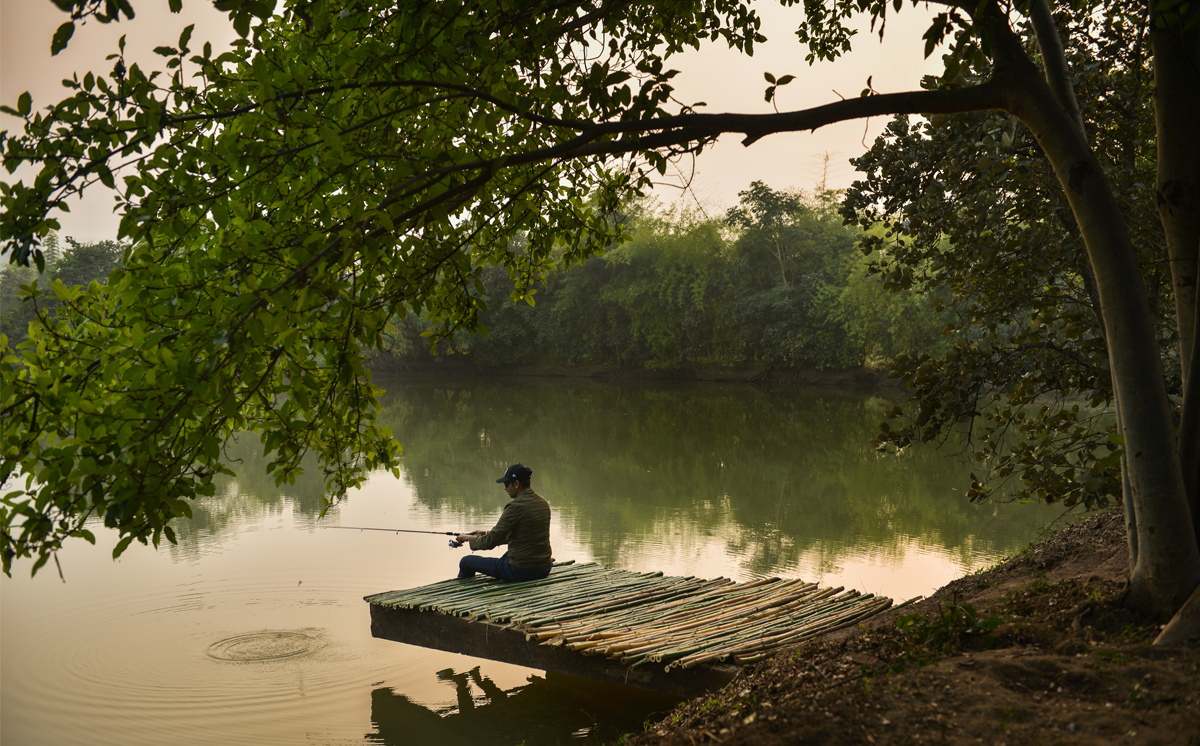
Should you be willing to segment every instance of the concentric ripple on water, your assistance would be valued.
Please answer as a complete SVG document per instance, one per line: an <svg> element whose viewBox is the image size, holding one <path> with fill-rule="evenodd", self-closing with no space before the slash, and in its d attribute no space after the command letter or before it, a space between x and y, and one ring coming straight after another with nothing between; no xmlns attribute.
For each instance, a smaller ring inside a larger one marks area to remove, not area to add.
<svg viewBox="0 0 1200 746"><path fill-rule="evenodd" d="M210 657L218 660L238 662L256 662L276 660L300 656L312 651L317 643L316 638L300 632L268 630L226 638L210 645L207 652Z"/></svg>

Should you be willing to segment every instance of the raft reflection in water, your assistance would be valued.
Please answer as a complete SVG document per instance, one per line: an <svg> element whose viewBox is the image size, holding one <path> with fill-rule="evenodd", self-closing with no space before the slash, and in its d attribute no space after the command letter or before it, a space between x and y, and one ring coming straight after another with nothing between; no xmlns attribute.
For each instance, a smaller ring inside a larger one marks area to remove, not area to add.
<svg viewBox="0 0 1200 746"><path fill-rule="evenodd" d="M522 743L550 746L557 744L612 743L624 732L642 730L648 707L658 702L663 715L682 700L675 697L548 672L529 676L528 684L504 691L475 667L463 673L448 668L436 674L438 680L454 686L457 699L455 706L434 709L416 703L388 688L377 688L371 692L372 723L376 732L364 736L368 742L400 746L435 744L439 746L507 746ZM604 710L603 727L597 727L597 713Z"/></svg>

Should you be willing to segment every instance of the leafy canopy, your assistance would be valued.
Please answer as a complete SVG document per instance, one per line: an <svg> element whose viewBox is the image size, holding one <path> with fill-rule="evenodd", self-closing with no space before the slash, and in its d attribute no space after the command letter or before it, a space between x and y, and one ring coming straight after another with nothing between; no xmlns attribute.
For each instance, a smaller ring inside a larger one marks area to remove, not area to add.
<svg viewBox="0 0 1200 746"><path fill-rule="evenodd" d="M188 499L212 492L224 442L237 431L257 432L278 480L295 479L305 453L315 453L333 501L375 467L395 468L399 447L374 421L375 393L363 364L363 350L379 346L389 321L416 312L434 323L434 336L475 327L484 308L482 272L502 266L522 294L557 261L573 262L622 239L622 228L608 216L670 157L624 123L666 115L671 89L661 58L709 36L748 51L762 38L754 15L736 1L703 4L678 1L616 5L440 2L292 2L278 9L227 2L240 38L225 55L193 43L191 26L172 45L157 47L166 71L148 71L125 61L123 41L109 58L113 70L67 80L68 98L36 113L27 94L6 112L24 118L24 132L3 135L4 167L33 163L41 169L31 181L2 185L2 238L11 262L44 266L44 242L67 198L100 184L117 190L127 251L108 285L36 287L30 297L55 296L61 308L18 344L0 340L4 430L0 447L0 478L24 480L0 505L5 572L16 558L36 555L35 571L69 535L93 539L84 522L96 515L123 534L117 554L134 540L173 540L169 519L190 514ZM129 4L72 3L73 21L133 16ZM73 26L56 34L54 48L67 44ZM687 136L684 147L698 149L709 139ZM523 250L512 251L510 237L524 235ZM636 165L622 157L632 151L645 154Z"/></svg>
<svg viewBox="0 0 1200 746"><path fill-rule="evenodd" d="M999 479L1016 478L1019 497L1095 507L1121 497L1120 440L1112 413L1113 387L1097 286L1080 231L1043 151L1016 119L999 111L915 121L899 116L856 164L864 177L850 189L842 211L848 221L880 229L867 234L863 250L875 252L870 271L894 290L947 288L955 322L950 329L956 344L940 356L916 349L893 360L892 375L910 384L911 403L891 410L879 438L881 447L894 448L946 438L952 428L970 429L979 473L968 496L978 501L989 496ZM1152 302L1159 344L1171 394L1181 394L1179 352L1165 236L1158 220L1153 187L1156 156L1148 8L1113 5L1103 15L1062 9L1058 18L1067 57L1075 62L1083 121L1128 222ZM981 80L988 70L961 70L962 82Z"/></svg>

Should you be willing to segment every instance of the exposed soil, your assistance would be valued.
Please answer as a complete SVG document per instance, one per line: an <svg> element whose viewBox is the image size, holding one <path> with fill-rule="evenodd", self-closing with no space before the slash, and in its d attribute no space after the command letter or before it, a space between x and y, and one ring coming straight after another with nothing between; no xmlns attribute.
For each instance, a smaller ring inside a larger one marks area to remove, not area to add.
<svg viewBox="0 0 1200 746"><path fill-rule="evenodd" d="M1200 744L1200 643L1168 648L1150 647L1161 626L1120 606L1129 570L1122 513L1112 510L1069 527L993 569L957 580L918 604L892 610L857 629L817 640L749 667L721 692L684 703L665 719L625 742L637 746L674 746L702 744L978 744Z"/></svg>

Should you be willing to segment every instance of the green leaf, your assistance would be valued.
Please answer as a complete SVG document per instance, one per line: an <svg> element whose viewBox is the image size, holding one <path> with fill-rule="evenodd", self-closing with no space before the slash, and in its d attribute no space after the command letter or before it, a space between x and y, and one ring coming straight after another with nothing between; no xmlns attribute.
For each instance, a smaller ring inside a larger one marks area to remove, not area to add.
<svg viewBox="0 0 1200 746"><path fill-rule="evenodd" d="M32 109L32 98L29 92L23 92L18 98L17 115L23 117L27 117L30 113Z"/></svg>
<svg viewBox="0 0 1200 746"><path fill-rule="evenodd" d="M60 278L55 278L51 284L51 291L61 300L69 301L73 299L74 295L74 292L64 284Z"/></svg>
<svg viewBox="0 0 1200 746"><path fill-rule="evenodd" d="M251 16L247 13L242 12L233 14L233 23L235 30L242 39L246 38L249 34Z"/></svg>
<svg viewBox="0 0 1200 746"><path fill-rule="evenodd" d="M73 21L69 21L60 25L55 32L52 39L51 50L52 56L57 54L66 48L75 31L75 25Z"/></svg>
<svg viewBox="0 0 1200 746"><path fill-rule="evenodd" d="M114 559L117 559L128 547L134 538L134 535L127 535L119 541L113 550L112 555Z"/></svg>
<svg viewBox="0 0 1200 746"><path fill-rule="evenodd" d="M632 76L628 71L618 71L609 74L604 83L604 87L609 87L614 86L629 80Z"/></svg>

